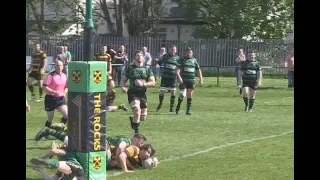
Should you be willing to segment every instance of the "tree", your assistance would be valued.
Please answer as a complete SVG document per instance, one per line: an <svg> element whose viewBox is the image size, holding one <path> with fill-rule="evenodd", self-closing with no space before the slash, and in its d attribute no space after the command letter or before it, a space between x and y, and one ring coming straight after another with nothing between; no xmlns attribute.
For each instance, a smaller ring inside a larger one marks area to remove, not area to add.
<svg viewBox="0 0 320 180"><path fill-rule="evenodd" d="M293 28L293 0L178 0L179 4L186 9L196 11L193 20L201 20L206 22L207 24L200 27L195 31L199 38L241 38L249 35L255 38L268 39L282 39L289 29ZM190 16L185 19L191 20Z"/></svg>
<svg viewBox="0 0 320 180"><path fill-rule="evenodd" d="M31 31L37 32L41 34L55 33L64 28L64 25L70 22L70 14L64 14L63 10L64 8L63 4L60 3L60 1L50 0L27 0L26 3L27 12L29 13L27 18L30 20L30 19L29 15L32 14L36 23L32 28ZM50 13L47 12L47 9L50 9ZM47 21L47 19L51 19L51 21Z"/></svg>
<svg viewBox="0 0 320 180"><path fill-rule="evenodd" d="M119 36L123 36L124 24L125 23L127 24L128 32L130 36L135 36L147 31L151 29L160 19L162 15L162 11L163 9L159 3L159 1L153 0L113 0L113 4L107 2L107 0L96 0L96 4L99 6L96 10L98 15L106 21L108 29L111 34L115 34ZM115 19L115 24L112 23L112 17L116 18Z"/></svg>

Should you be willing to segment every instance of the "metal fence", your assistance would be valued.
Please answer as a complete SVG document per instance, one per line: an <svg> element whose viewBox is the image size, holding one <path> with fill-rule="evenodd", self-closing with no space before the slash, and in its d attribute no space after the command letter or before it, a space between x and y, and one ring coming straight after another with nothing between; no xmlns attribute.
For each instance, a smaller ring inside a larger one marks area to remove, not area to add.
<svg viewBox="0 0 320 180"><path fill-rule="evenodd" d="M283 67L285 58L293 47L294 43L293 40L289 41L279 40L273 40L255 41L222 39L220 40L201 39L189 40L165 40L149 37L124 37L102 36L95 36L94 41L94 52L98 52L100 47L103 45L110 45L116 50L123 44L126 48L129 58L133 60L133 52L138 49L140 49L144 46L148 47L148 50L153 57L158 56L161 47L166 47L167 49L173 44L177 46L178 54L181 56L185 48L190 47L194 49L194 55L198 60L201 67L231 68L235 66L235 60L237 57L238 48L242 48L246 52L250 50L255 51L258 59L261 63L262 66L269 67L264 70L270 74L286 74L286 71ZM44 36L40 37L40 36L29 35L26 39L26 55L28 56L31 54L33 49L32 44L35 42L40 42L42 48L50 57L57 53L57 46L66 44L69 46L69 50L73 55L73 60L83 60L83 36L72 37Z"/></svg>

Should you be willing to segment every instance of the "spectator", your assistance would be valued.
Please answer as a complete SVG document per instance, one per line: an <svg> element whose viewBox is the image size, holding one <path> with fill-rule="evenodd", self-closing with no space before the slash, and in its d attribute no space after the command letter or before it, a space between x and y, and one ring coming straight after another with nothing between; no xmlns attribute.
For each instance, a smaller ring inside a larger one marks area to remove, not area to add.
<svg viewBox="0 0 320 180"><path fill-rule="evenodd" d="M294 86L294 48L292 48L290 53L287 57L285 63L285 67L287 68L288 72L288 88L293 88Z"/></svg>
<svg viewBox="0 0 320 180"><path fill-rule="evenodd" d="M144 57L144 65L147 67L151 68L152 62L152 58L149 52L148 51L147 47L143 47L142 49Z"/></svg>

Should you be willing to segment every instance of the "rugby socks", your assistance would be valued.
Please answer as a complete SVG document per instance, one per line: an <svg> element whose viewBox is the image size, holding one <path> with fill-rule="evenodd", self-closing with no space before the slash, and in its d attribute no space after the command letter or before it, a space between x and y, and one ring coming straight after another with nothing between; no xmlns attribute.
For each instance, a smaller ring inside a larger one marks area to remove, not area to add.
<svg viewBox="0 0 320 180"><path fill-rule="evenodd" d="M156 109L156 111L159 111L161 109L163 100L164 99L164 95L159 95L159 103Z"/></svg>
<svg viewBox="0 0 320 180"><path fill-rule="evenodd" d="M140 129L140 122L136 123L133 122L133 127L135 128L133 128L135 132L135 133L139 133Z"/></svg>
<svg viewBox="0 0 320 180"><path fill-rule="evenodd" d="M164 97L164 95L159 95L159 104L162 104Z"/></svg>
<svg viewBox="0 0 320 180"><path fill-rule="evenodd" d="M182 99L178 98L178 103L176 107L176 113L177 115L180 110L180 106L183 100L183 97Z"/></svg>
<svg viewBox="0 0 320 180"><path fill-rule="evenodd" d="M171 96L170 99L170 109L173 108L175 99L175 96Z"/></svg>
<svg viewBox="0 0 320 180"><path fill-rule="evenodd" d="M42 98L43 92L43 89L39 87L39 98L43 99Z"/></svg>
<svg viewBox="0 0 320 180"><path fill-rule="evenodd" d="M192 98L187 98L187 109L186 114L188 115L189 114L190 116L190 110L192 102Z"/></svg>
<svg viewBox="0 0 320 180"><path fill-rule="evenodd" d="M54 129L49 129L47 134L52 136L63 142L64 141L66 136L67 136L67 133L63 131L58 131Z"/></svg>
<svg viewBox="0 0 320 180"><path fill-rule="evenodd" d="M253 108L254 103L254 99L249 99L249 110Z"/></svg>
<svg viewBox="0 0 320 180"><path fill-rule="evenodd" d="M183 101L183 99L178 98L178 100L177 109L179 107L180 110L180 106Z"/></svg>
<svg viewBox="0 0 320 180"><path fill-rule="evenodd" d="M248 107L248 97L243 97L244 103L245 103L245 107Z"/></svg>
<svg viewBox="0 0 320 180"><path fill-rule="evenodd" d="M47 121L46 120L45 125L46 127L51 128L49 127L53 124L51 122Z"/></svg>
<svg viewBox="0 0 320 180"><path fill-rule="evenodd" d="M33 87L34 86L30 85L28 87L30 91L32 96L35 96Z"/></svg>

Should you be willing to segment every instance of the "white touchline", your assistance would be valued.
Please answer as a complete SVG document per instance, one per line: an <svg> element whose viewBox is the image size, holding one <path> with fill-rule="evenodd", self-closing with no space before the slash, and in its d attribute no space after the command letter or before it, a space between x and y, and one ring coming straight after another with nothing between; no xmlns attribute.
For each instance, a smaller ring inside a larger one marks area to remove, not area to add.
<svg viewBox="0 0 320 180"><path fill-rule="evenodd" d="M163 160L158 163L161 163L169 161L177 160L185 158L194 156L200 154L206 153L214 150L219 149L236 145L241 144L248 143L260 140L269 139L273 138L278 137L289 134L295 132L293 131L289 131L277 135L273 135L257 138L250 139L232 143L227 143L227 144L214 147L210 148L204 150L189 154L180 156L172 157ZM122 174L124 172L115 172L112 174L106 176L117 176Z"/></svg>

